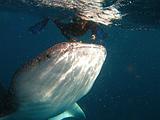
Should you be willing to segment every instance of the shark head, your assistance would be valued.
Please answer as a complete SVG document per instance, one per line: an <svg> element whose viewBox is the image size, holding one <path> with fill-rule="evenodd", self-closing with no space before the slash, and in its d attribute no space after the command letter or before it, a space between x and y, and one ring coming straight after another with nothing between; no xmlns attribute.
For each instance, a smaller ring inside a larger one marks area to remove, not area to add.
<svg viewBox="0 0 160 120"><path fill-rule="evenodd" d="M76 42L64 42L66 43L61 43L54 46L50 48L28 63L18 70L13 78L11 86L9 90L12 95L13 96L17 106L17 110L5 120L19 120L24 119L31 120L29 119L35 120L39 119L40 120L44 120L53 117L52 120L59 120L66 117L76 116L79 117L84 117L84 113L76 103L77 101L88 93L92 87L98 75L105 60L106 56L106 50L102 45L87 44Z"/></svg>

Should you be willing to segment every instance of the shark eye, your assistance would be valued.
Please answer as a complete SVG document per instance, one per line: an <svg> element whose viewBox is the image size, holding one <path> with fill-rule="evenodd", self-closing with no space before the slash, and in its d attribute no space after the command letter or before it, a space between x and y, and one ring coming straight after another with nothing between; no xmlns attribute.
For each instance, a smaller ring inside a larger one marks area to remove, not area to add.
<svg viewBox="0 0 160 120"><path fill-rule="evenodd" d="M88 16L91 18L93 18L93 16Z"/></svg>
<svg viewBox="0 0 160 120"><path fill-rule="evenodd" d="M45 56L48 58L52 57L48 54Z"/></svg>

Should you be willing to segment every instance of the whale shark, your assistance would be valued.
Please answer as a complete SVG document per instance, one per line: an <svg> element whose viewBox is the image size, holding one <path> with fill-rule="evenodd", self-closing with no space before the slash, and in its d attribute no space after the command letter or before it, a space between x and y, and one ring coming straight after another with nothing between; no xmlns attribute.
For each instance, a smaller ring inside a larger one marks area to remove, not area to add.
<svg viewBox="0 0 160 120"><path fill-rule="evenodd" d="M0 120L61 120L68 117L85 118L85 115L83 111L77 103L77 101L87 94L91 89L96 79L100 72L106 58L107 54L106 48L101 45L91 44L76 42L62 42L64 43L59 43L51 47L30 61L20 67L14 74L8 89L4 89L1 85L1 91L3 90L5 94L0 91Z"/></svg>

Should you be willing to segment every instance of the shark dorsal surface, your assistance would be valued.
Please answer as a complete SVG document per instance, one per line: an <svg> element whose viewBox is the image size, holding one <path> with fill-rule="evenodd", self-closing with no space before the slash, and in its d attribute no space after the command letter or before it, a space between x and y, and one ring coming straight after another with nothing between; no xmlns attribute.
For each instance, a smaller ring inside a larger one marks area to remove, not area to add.
<svg viewBox="0 0 160 120"><path fill-rule="evenodd" d="M106 50L103 46L99 45L92 44L88 44L77 42L66 42L60 43L55 45L44 52L23 66L18 70L14 76L11 84L9 90L8 90L14 101L16 108L17 109L8 115L3 116L0 120L48 120L46 119L53 120L60 120L67 117L73 117L84 118L85 116L83 112L76 102L88 93L92 87L98 75L105 60L106 56Z"/></svg>

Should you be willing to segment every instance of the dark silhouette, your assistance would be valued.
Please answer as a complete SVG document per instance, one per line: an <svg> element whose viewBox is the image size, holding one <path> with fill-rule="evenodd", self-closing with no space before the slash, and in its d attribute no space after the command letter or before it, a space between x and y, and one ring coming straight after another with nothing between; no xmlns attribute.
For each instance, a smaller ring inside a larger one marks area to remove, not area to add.
<svg viewBox="0 0 160 120"><path fill-rule="evenodd" d="M71 20L67 23L63 22L59 19L56 19L49 17L45 18L44 19L33 26L30 27L29 30L30 31L34 34L36 34L40 32L40 31L44 29L44 28L47 24L50 19L59 29L60 29L62 34L69 40L72 41L76 41L77 39L76 37L84 35L88 30L92 30L90 31L92 32L91 39L95 40L96 39L97 29L97 24L93 22L80 19L81 18L76 17Z"/></svg>

